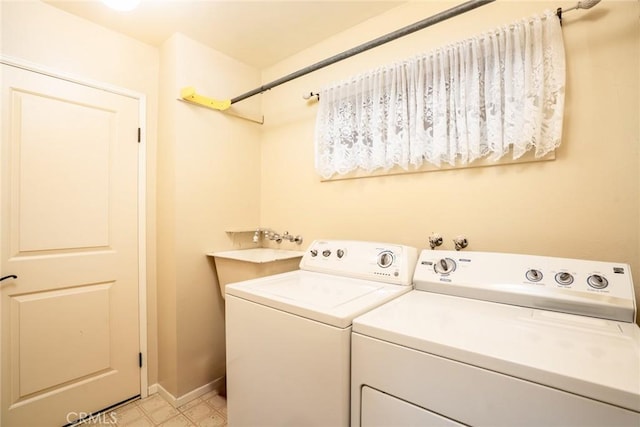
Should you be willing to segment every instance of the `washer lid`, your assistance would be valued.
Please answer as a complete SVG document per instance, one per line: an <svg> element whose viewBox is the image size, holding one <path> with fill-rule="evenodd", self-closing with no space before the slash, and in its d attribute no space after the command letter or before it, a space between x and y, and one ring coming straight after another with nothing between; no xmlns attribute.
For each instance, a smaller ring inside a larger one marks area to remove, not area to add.
<svg viewBox="0 0 640 427"><path fill-rule="evenodd" d="M411 287L337 276L321 273L299 270L245 281L227 285L225 291L227 296L231 295L334 326L345 329L351 325L353 318L363 313L411 290Z"/></svg>
<svg viewBox="0 0 640 427"><path fill-rule="evenodd" d="M640 328L635 324L541 310L420 291L413 291L353 320L353 332L526 380L640 412Z"/></svg>

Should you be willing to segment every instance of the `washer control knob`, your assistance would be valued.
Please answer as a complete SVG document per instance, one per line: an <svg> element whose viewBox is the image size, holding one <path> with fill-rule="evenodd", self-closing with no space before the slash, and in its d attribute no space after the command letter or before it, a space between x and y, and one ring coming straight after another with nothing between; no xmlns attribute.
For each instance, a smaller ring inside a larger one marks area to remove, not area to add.
<svg viewBox="0 0 640 427"><path fill-rule="evenodd" d="M587 282L590 287L597 289L603 289L607 287L608 285L608 280L603 276L597 274L593 274L588 277Z"/></svg>
<svg viewBox="0 0 640 427"><path fill-rule="evenodd" d="M448 274L452 272L456 269L456 264L454 260L450 258L443 258L439 260L434 264L434 269L436 273L441 274Z"/></svg>
<svg viewBox="0 0 640 427"><path fill-rule="evenodd" d="M393 264L394 260L394 256L392 252L390 251L383 251L378 255L378 259L377 262L379 266L383 268L387 268Z"/></svg>
<svg viewBox="0 0 640 427"><path fill-rule="evenodd" d="M555 279L558 284L565 286L572 284L574 280L574 278L570 273L566 272L560 272L555 275Z"/></svg>
<svg viewBox="0 0 640 427"><path fill-rule="evenodd" d="M323 256L325 257L329 257L331 255L331 251L329 249L325 249L322 253Z"/></svg>
<svg viewBox="0 0 640 427"><path fill-rule="evenodd" d="M318 253L317 249L312 249L311 248L310 253L312 257L316 257L318 254Z"/></svg>
<svg viewBox="0 0 640 427"><path fill-rule="evenodd" d="M343 258L345 253L343 249L338 249L336 252L336 254L339 259Z"/></svg>
<svg viewBox="0 0 640 427"><path fill-rule="evenodd" d="M532 282L538 282L542 280L543 276L542 272L536 269L531 269L526 272L526 279Z"/></svg>

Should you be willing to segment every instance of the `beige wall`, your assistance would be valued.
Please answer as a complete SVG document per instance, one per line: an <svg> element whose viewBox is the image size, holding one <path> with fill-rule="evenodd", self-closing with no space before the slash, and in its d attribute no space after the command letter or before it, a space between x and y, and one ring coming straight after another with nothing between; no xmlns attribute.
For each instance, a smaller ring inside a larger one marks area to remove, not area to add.
<svg viewBox="0 0 640 427"><path fill-rule="evenodd" d="M223 377L225 372L224 303L220 295L213 263L204 253L233 248L233 240L224 230L246 227L255 228L259 224L260 126L222 113L176 101L182 87L193 86L201 94L225 100L260 84L260 75L257 71L177 33L165 43L161 50L161 66L160 137L158 151L158 251L159 383L176 398ZM245 115L259 115L259 97L244 104L238 112Z"/></svg>
<svg viewBox="0 0 640 427"><path fill-rule="evenodd" d="M640 284L639 149L640 7L637 1L621 2L606 0L591 11L567 13L563 32L567 53L568 79L564 140L555 161L322 183L313 171L313 137L316 106L300 99L302 94L333 81L391 61L415 54L549 8L574 2L498 2L316 72L233 106L239 113L255 118L264 112L266 124L262 126L176 101L180 87L194 85L200 93L221 99L233 97L317 61L428 16L458 2L418 2L404 5L317 45L261 73L178 34L157 49L132 40L38 2L2 2L2 53L73 74L147 94L148 217L147 221L149 340L149 384L159 383L177 398L220 377L224 374L224 313L213 264L204 253L232 248L236 242L223 230L264 226L305 236L305 245L315 238L347 238L390 241L425 247L430 232L442 232L450 249L453 236L464 233L470 240L470 249L529 253L630 262Z"/></svg>
<svg viewBox="0 0 640 427"><path fill-rule="evenodd" d="M261 221L279 230L288 229L304 235L307 242L316 238L348 238L397 242L424 248L429 234L436 231L445 236L445 248L453 249L452 238L463 233L470 240L469 250L513 252L628 262L640 286L639 231L639 100L640 4L636 1L619 2L606 0L588 12L576 11L565 14L563 31L567 62L567 91L563 142L554 161L330 182L321 182L313 169L314 121L317 105L306 103L300 96L336 80L464 38L548 9L572 5L576 2L499 1L333 65L276 88L262 96L266 123L262 136ZM346 31L263 71L264 83L450 7L459 2L412 2Z"/></svg>
<svg viewBox="0 0 640 427"><path fill-rule="evenodd" d="M145 94L147 111L146 121L147 193L147 272L148 350L147 359L150 385L157 381L156 314L155 196L156 192L155 174L157 136L158 82L158 49L93 24L40 2L24 1L1 1L0 5L1 25L0 53L60 72L112 85Z"/></svg>

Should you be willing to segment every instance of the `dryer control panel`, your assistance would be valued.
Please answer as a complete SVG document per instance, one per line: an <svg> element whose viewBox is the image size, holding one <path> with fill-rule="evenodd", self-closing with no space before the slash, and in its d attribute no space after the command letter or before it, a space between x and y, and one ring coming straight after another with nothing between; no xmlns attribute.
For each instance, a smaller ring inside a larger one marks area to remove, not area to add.
<svg viewBox="0 0 640 427"><path fill-rule="evenodd" d="M300 263L300 269L342 276L408 286L412 285L412 281L418 254L418 250L412 247L394 244L362 241L338 240L316 240L309 246Z"/></svg>
<svg viewBox="0 0 640 427"><path fill-rule="evenodd" d="M629 322L635 322L636 308L631 270L629 264L526 255L483 252L468 252L423 250L420 255L414 276L415 289L547 310Z"/></svg>

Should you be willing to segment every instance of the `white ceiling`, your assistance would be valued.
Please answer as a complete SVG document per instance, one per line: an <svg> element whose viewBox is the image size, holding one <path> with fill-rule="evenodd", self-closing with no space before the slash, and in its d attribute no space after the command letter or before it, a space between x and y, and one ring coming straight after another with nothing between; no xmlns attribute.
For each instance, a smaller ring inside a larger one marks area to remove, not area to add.
<svg viewBox="0 0 640 427"><path fill-rule="evenodd" d="M130 12L118 12L107 8L100 0L43 0L51 5L154 46L158 46L175 32L180 32L212 48L259 69L272 65L322 40L403 3L399 1L343 1L327 0L311 1L291 0L287 1L201 0L143 0L137 9ZM355 46L344 46L346 50Z"/></svg>

